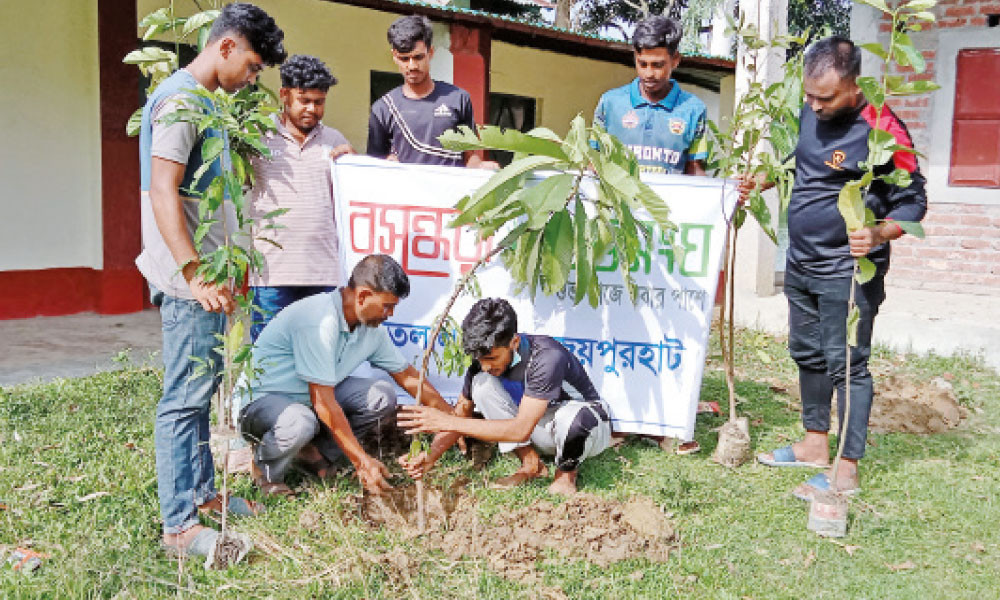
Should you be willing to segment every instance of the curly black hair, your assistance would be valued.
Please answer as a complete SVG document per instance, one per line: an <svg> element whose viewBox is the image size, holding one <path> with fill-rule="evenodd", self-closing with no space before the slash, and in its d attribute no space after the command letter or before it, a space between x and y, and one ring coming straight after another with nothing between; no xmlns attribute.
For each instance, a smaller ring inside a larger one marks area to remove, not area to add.
<svg viewBox="0 0 1000 600"><path fill-rule="evenodd" d="M283 88L291 88L303 90L320 90L324 92L337 83L337 79L332 75L326 65L318 58L306 55L292 55L280 68L281 84Z"/></svg>
<svg viewBox="0 0 1000 600"><path fill-rule="evenodd" d="M666 48L670 55L676 55L683 31L678 20L660 15L654 15L639 22L635 28L632 41L634 50L638 51L662 47Z"/></svg>
<svg viewBox="0 0 1000 600"><path fill-rule="evenodd" d="M387 39L391 47L398 52L405 53L411 52L418 41L423 41L428 49L432 46L433 33L431 22L427 17L419 15L411 15L398 18L391 24L387 32Z"/></svg>
<svg viewBox="0 0 1000 600"><path fill-rule="evenodd" d="M284 33L276 24L273 18L260 8L248 3L237 2L225 6L214 22L209 35L208 42L213 43L228 33L234 33L244 38L250 45L252 50L258 54L266 65L274 66L282 63L288 55L283 45Z"/></svg>
<svg viewBox="0 0 1000 600"><path fill-rule="evenodd" d="M476 360L490 353L494 348L509 344L517 332L517 315L510 303L504 299L496 298L485 298L476 302L462 321L462 342L464 352Z"/></svg>

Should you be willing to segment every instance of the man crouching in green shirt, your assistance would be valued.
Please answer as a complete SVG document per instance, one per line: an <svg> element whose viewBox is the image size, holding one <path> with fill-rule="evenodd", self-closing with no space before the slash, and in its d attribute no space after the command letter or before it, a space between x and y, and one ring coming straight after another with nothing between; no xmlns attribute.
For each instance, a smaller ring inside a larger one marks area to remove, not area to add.
<svg viewBox="0 0 1000 600"><path fill-rule="evenodd" d="M396 409L396 390L387 381L349 376L364 361L389 373L395 383L416 397L420 376L395 347L381 324L392 315L397 304L410 293L408 276L394 259L385 255L369 255L357 263L345 288L300 299L279 312L264 328L256 342L253 361L260 374L251 386L253 401L241 409L238 420L242 436L253 445L253 478L265 494L292 495L284 480L288 468L297 457L323 477L326 467L345 456L354 466L363 487L374 495L390 489L387 467L364 451L357 438L392 420ZM422 396L429 405L448 412L452 409L426 380Z"/></svg>

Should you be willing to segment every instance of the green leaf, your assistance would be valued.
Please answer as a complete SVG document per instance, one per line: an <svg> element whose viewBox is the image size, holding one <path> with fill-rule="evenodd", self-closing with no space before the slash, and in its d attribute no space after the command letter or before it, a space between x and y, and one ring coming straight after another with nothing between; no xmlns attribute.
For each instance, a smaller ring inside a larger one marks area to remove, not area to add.
<svg viewBox="0 0 1000 600"><path fill-rule="evenodd" d="M568 278L573 258L574 241L573 222L569 212L565 210L561 210L553 215L545 226L541 251L541 257L542 275L544 276L543 289L547 294L552 294L564 288Z"/></svg>
<svg viewBox="0 0 1000 600"><path fill-rule="evenodd" d="M860 47L875 55L884 60L888 57L888 54L884 48L880 44L876 43L866 43L860 45ZM858 78L860 85L860 78Z"/></svg>
<svg viewBox="0 0 1000 600"><path fill-rule="evenodd" d="M576 251L576 291L573 300L574 304L578 304L585 296L589 287L591 278L596 277L589 259L587 241L588 221L582 199L578 196L575 200L574 213L574 218L576 241L575 247Z"/></svg>
<svg viewBox="0 0 1000 600"><path fill-rule="evenodd" d="M936 6L938 0L911 0L900 6L900 9L912 12L918 12L927 10Z"/></svg>
<svg viewBox="0 0 1000 600"><path fill-rule="evenodd" d="M857 305L852 306L847 318L846 323L847 342L850 346L855 347L857 346L857 338L858 326L860 319L860 311Z"/></svg>
<svg viewBox="0 0 1000 600"><path fill-rule="evenodd" d="M571 122L570 129L565 138L562 145L562 149L570 162L580 165L586 162L591 149L589 143L589 137L587 133L585 119L579 113Z"/></svg>
<svg viewBox="0 0 1000 600"><path fill-rule="evenodd" d="M527 189L520 196L520 201L529 217L528 229L538 229L544 226L552 213L562 210L570 200L569 196L573 188L574 178L571 174L562 173L550 176L533 186Z"/></svg>
<svg viewBox="0 0 1000 600"><path fill-rule="evenodd" d="M859 284L864 284L871 280L876 275L876 266L872 261L864 257L857 258L858 271L855 277Z"/></svg>
<svg viewBox="0 0 1000 600"><path fill-rule="evenodd" d="M921 11L913 14L913 18L919 20L928 22L932 22L936 21L936 16L931 12L925 11ZM914 25L910 27L915 27Z"/></svg>
<svg viewBox="0 0 1000 600"><path fill-rule="evenodd" d="M126 124L126 136L133 137L139 135L141 127L142 113L142 107L140 107L130 116Z"/></svg>
<svg viewBox="0 0 1000 600"><path fill-rule="evenodd" d="M202 158L203 162L210 163L214 161L221 153L225 146L224 140L220 137L209 137L203 141L202 148Z"/></svg>
<svg viewBox="0 0 1000 600"><path fill-rule="evenodd" d="M916 73L924 73L926 65L923 55L914 46L909 36L905 33L899 32L895 32L893 35L894 44L898 51L897 60L901 66L912 66Z"/></svg>
<svg viewBox="0 0 1000 600"><path fill-rule="evenodd" d="M868 164L878 166L888 163L892 159L894 152L893 148L896 144L895 137L887 131L873 128L869 132L869 152L867 160Z"/></svg>
<svg viewBox="0 0 1000 600"><path fill-rule="evenodd" d="M940 89L940 85L935 82L927 80L918 80L910 82L898 82L889 88L890 94L894 96L904 96L920 94L934 91Z"/></svg>
<svg viewBox="0 0 1000 600"><path fill-rule="evenodd" d="M881 176L878 178L892 185L902 188L906 188L910 186L912 182L912 179L909 172L904 169L896 168L893 172L887 175Z"/></svg>
<svg viewBox="0 0 1000 600"><path fill-rule="evenodd" d="M879 82L872 77L858 77L856 81L867 99L870 103L878 108L884 105L885 97L882 87Z"/></svg>
<svg viewBox="0 0 1000 600"><path fill-rule="evenodd" d="M857 0L861 3L875 8L885 13L891 13L890 9L889 9L884 0Z"/></svg>
<svg viewBox="0 0 1000 600"><path fill-rule="evenodd" d="M213 23L220 14L220 10L208 10L198 13L187 19L184 24L181 35L181 39L185 38L191 33Z"/></svg>
<svg viewBox="0 0 1000 600"><path fill-rule="evenodd" d="M844 219L849 232L857 231L863 227L865 215L864 210L865 208L864 201L861 194L859 181L853 181L847 183L840 191L838 199L838 209Z"/></svg>
<svg viewBox="0 0 1000 600"><path fill-rule="evenodd" d="M544 167L551 167L562 161L548 156L528 156L513 162L493 175L487 182L473 193L470 201L473 206L499 187L513 180L519 176Z"/></svg>
<svg viewBox="0 0 1000 600"><path fill-rule="evenodd" d="M176 55L172 52L163 49L156 46L149 46L129 52L123 59L123 63L127 64L144 65L151 63L165 62L175 66L176 62Z"/></svg>
<svg viewBox="0 0 1000 600"><path fill-rule="evenodd" d="M925 239L925 233L920 222L902 221L898 221L894 220L893 223L900 226L901 229L906 233L914 236L920 239Z"/></svg>
<svg viewBox="0 0 1000 600"><path fill-rule="evenodd" d="M465 126L458 127L460 131L448 130L438 138L444 148L459 151L482 149L499 150L510 152L548 156L562 160L568 160L561 146L561 141L557 138L553 140L546 137L544 133L536 135L532 131L526 134L514 129L504 129L491 125L479 127L478 133Z"/></svg>

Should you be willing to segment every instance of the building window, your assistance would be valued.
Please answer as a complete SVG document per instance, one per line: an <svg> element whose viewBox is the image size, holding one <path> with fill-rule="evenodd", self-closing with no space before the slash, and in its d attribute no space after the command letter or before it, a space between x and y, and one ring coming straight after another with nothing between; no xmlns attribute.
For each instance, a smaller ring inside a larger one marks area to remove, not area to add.
<svg viewBox="0 0 1000 600"><path fill-rule="evenodd" d="M489 97L489 124L495 125L505 129L514 129L524 133L536 127L536 100L532 98L502 93L491 93ZM509 165L514 155L508 152L490 151L489 157L504 166Z"/></svg>
<svg viewBox="0 0 1000 600"><path fill-rule="evenodd" d="M1000 102L996 102L1000 94L1000 48L962 49L958 54L956 68L956 82L949 184L955 186L988 187L1000 187Z"/></svg>

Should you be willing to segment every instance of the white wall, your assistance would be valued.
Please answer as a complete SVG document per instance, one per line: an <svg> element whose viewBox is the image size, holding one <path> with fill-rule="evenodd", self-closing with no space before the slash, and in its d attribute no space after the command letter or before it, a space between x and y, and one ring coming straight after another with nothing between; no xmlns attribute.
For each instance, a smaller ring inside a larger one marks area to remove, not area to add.
<svg viewBox="0 0 1000 600"><path fill-rule="evenodd" d="M0 270L29 270L62 267L102 267L100 158L99 83L96 0L50 0L30 3L7 1L0 3L0 137Z"/></svg>

